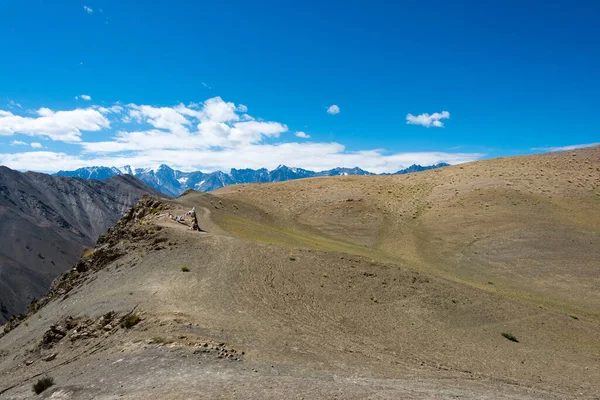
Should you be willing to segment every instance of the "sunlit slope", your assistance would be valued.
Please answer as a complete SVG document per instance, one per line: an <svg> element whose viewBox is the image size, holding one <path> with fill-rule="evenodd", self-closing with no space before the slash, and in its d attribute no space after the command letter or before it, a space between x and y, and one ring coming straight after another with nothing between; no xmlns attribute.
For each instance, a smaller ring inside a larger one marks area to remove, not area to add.
<svg viewBox="0 0 600 400"><path fill-rule="evenodd" d="M212 205L213 217L223 229L237 235L264 242L354 253L385 261L393 260L403 266L428 271L444 277L515 298L545 304L554 308L597 316L600 309L600 179L600 146L567 152L488 160L409 175L383 177L359 176L312 179L271 184L231 186L218 191Z"/></svg>

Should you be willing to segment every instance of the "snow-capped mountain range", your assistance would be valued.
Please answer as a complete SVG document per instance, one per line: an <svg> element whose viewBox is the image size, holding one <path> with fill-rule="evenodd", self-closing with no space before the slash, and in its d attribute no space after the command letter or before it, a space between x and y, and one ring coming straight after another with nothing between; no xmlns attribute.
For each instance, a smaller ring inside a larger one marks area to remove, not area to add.
<svg viewBox="0 0 600 400"><path fill-rule="evenodd" d="M102 180L118 175L128 174L134 176L159 191L167 195L176 197L188 189L206 192L214 190L233 184L275 182L323 176L360 175L378 175L358 168L336 168L325 171L316 172L299 168L293 168L282 165L275 169L270 171L264 168L256 170L250 169L232 169L229 174L219 171L208 173L204 173L200 171L186 172L175 170L164 164L156 168L133 168L129 166L119 167L86 167L71 171L60 171L54 175L96 180ZM445 162L430 166L413 165L405 169L396 172L395 174L404 174L448 166Z"/></svg>

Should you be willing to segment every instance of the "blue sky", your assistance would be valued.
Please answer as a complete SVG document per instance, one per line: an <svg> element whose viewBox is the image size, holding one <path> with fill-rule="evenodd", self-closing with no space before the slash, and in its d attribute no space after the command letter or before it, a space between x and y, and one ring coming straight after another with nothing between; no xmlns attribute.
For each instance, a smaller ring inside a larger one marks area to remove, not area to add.
<svg viewBox="0 0 600 400"><path fill-rule="evenodd" d="M315 169L355 165L377 172L392 172L413 163L460 162L483 158L529 153L600 142L597 118L600 88L600 3L595 1L504 1L496 2L468 1L388 2L380 1L311 2L273 1L147 2L90 0L61 2L0 0L0 55L0 163L16 169L53 171L97 164L149 168L163 162L183 170L275 167L279 164Z"/></svg>

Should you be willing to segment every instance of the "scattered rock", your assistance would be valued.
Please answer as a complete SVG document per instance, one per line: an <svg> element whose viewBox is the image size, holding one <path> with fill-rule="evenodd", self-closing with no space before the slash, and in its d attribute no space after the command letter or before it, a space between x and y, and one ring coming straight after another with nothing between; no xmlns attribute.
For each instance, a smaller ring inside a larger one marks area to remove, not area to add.
<svg viewBox="0 0 600 400"><path fill-rule="evenodd" d="M47 362L53 361L57 356L57 353L53 353L41 359L44 361Z"/></svg>
<svg viewBox="0 0 600 400"><path fill-rule="evenodd" d="M47 349L52 347L64 338L68 336L72 342L82 339L94 338L106 334L110 334L117 330L114 328L119 326L120 316L112 311L96 319L84 318L73 318L69 316L58 324L52 326L45 333L40 344L41 347Z"/></svg>

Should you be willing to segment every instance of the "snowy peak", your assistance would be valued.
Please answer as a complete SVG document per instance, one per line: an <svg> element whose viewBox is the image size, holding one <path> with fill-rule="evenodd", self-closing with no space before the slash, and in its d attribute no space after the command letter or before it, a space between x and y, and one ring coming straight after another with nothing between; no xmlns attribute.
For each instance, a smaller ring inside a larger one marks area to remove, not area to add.
<svg viewBox="0 0 600 400"><path fill-rule="evenodd" d="M128 165L120 168L112 167L91 167L81 168L74 171L61 171L54 175L77 177L85 179L102 180L117 175L128 174L134 176L155 189L167 195L176 197L188 189L193 189L206 192L214 190L233 184L278 182L298 179L325 176L377 175L357 167L351 168L340 167L324 171L316 172L294 167L289 167L285 165L280 165L275 169L270 171L265 168L257 169L231 169L230 174L219 171L208 173L204 173L200 171L190 172L184 172L173 169L167 165L163 164L152 168L140 168L134 169ZM396 174L404 174L448 166L448 164L442 163L430 166L413 165L403 170L399 170Z"/></svg>

